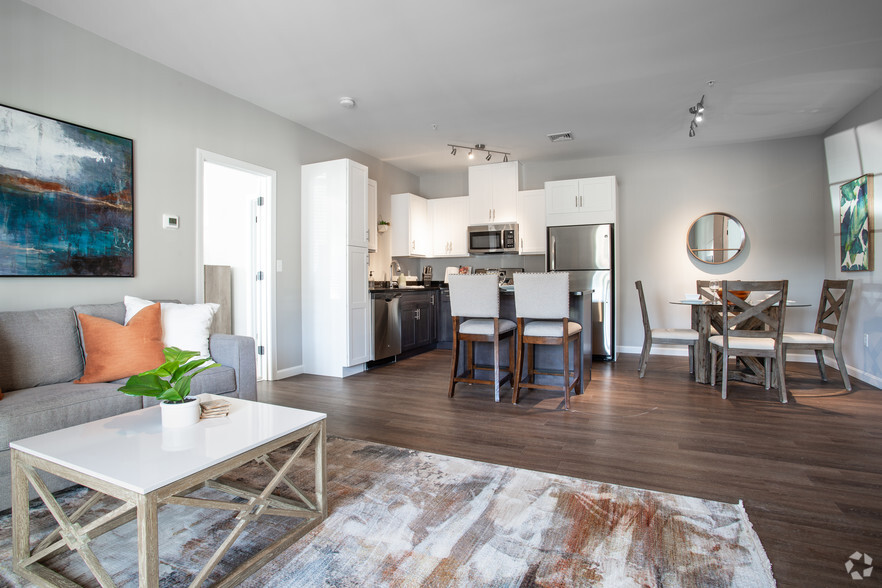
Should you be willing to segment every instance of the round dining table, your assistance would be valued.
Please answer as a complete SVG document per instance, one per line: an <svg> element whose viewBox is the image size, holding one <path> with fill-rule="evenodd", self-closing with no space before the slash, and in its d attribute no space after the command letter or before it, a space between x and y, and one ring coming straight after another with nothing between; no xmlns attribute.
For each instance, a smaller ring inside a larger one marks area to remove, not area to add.
<svg viewBox="0 0 882 588"><path fill-rule="evenodd" d="M710 382L711 370L711 354L710 345L708 341L711 335L721 333L723 328L722 322L721 303L704 300L678 300L669 302L675 305L691 306L691 328L698 332L698 339L695 344L694 355L694 376L697 383L714 384ZM762 363L753 358L746 358L748 370L731 374L731 379L746 381L754 383L763 383ZM785 308L802 308L811 306L811 304L788 300ZM721 375L722 370L718 368L717 373Z"/></svg>

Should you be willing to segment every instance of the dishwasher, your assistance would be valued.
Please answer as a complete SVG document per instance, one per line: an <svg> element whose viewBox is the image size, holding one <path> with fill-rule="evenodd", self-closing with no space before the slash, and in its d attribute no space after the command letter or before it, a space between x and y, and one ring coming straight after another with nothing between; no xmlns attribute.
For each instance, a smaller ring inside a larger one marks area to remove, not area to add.
<svg viewBox="0 0 882 588"><path fill-rule="evenodd" d="M374 361L385 359L401 353L401 329L399 311L399 305L402 294L398 292L375 292L371 294L372 304L374 339Z"/></svg>

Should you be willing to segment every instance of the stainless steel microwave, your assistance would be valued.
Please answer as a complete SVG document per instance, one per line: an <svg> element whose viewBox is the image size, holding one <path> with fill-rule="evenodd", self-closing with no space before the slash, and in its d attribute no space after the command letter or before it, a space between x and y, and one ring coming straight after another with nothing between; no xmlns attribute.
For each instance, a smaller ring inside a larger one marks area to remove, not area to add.
<svg viewBox="0 0 882 588"><path fill-rule="evenodd" d="M517 253L519 249L518 225L514 223L507 224L473 225L468 227L468 249L470 254L507 253Z"/></svg>

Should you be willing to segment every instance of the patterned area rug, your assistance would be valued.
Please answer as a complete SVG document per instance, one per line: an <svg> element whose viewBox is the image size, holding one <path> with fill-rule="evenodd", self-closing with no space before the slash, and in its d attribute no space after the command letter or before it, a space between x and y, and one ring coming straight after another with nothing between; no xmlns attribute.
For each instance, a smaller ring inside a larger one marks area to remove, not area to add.
<svg viewBox="0 0 882 588"><path fill-rule="evenodd" d="M560 586L702 586L774 587L770 564L742 506L577 479L347 439L331 438L328 445L329 518L245 582L244 586L339 587L362 586L490 586L497 587ZM230 513L165 506L160 511L161 586L187 585L233 524ZM137 586L136 536L133 521L95 540L92 546L118 586ZM217 581L256 550L279 537L289 519L264 517L237 543L209 580ZM0 585L30 586L11 572L10 515L0 517ZM63 555L49 565L78 582L91 581L78 555ZM255 464L236 470L232 478L251 481L265 476L265 468ZM48 528L51 522L43 506L33 506L34 528ZM68 510L85 496L85 488L66 491L61 500ZM308 488L311 475L305 475L296 482ZM109 511L115 505L109 501L97 513Z"/></svg>

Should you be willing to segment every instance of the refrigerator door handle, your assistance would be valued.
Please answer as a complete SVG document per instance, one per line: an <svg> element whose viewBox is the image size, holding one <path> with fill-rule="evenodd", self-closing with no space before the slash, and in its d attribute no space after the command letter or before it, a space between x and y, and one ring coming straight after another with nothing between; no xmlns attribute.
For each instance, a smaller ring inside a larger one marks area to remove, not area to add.
<svg viewBox="0 0 882 588"><path fill-rule="evenodd" d="M550 271L555 271L556 253L556 237L552 236L551 239L550 267Z"/></svg>

